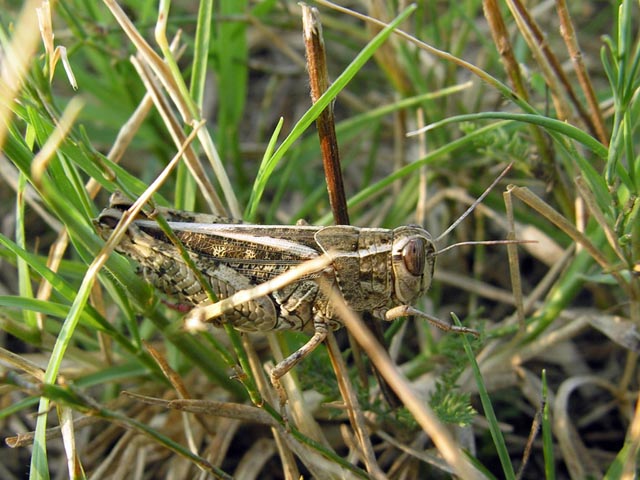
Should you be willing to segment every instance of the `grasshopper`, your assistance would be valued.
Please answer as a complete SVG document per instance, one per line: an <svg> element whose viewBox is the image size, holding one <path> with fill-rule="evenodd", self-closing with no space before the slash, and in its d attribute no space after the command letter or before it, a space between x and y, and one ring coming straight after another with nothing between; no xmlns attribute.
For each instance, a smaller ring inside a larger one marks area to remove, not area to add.
<svg viewBox="0 0 640 480"><path fill-rule="evenodd" d="M196 274L181 257L179 248L168 239L151 216L142 214L132 222L116 250L132 258L140 265L142 276L157 289L189 306L196 307L187 315L199 318L218 326L228 321L236 330L251 332L298 330L313 334L309 341L298 350L277 364L270 373L272 383L281 393L280 378L316 348L327 336L328 331L341 328L343 323L332 307L327 290L320 287L321 280L340 292L349 306L357 313L368 312L379 319L389 321L408 315L421 316L443 330L477 335L476 331L468 328L448 325L410 306L429 289L433 277L436 249L430 234L420 226L412 225L389 229L346 226L274 225L255 225L212 215L157 208L156 212L162 214L192 260L200 275ZM211 309L224 302L213 305L201 280L206 281L218 298L222 300L271 280L307 261L317 259L323 255L330 255L329 266L307 274L276 290L213 314ZM132 203L116 192L111 198L110 204L94 222L101 236L106 240Z"/></svg>

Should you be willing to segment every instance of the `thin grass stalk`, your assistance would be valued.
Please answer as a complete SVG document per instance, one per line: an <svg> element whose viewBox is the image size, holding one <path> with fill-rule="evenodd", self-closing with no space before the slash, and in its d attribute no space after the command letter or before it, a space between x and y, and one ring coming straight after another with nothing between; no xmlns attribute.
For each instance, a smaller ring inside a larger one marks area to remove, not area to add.
<svg viewBox="0 0 640 480"><path fill-rule="evenodd" d="M175 116L156 78L151 72L147 64L135 57L131 57L131 60L147 90L151 95L157 110L163 119L165 125L176 145L180 145L184 141L185 135L179 121ZM224 212L224 208L220 199L214 188L208 181L205 171L192 147L185 151L185 163L203 192L208 192L207 196L210 208L215 212Z"/></svg>
<svg viewBox="0 0 640 480"><path fill-rule="evenodd" d="M329 104L319 115L316 121L330 203L336 224L341 225L350 225L345 195L339 151L335 128L335 122L332 104ZM312 103L316 103L326 91L329 85L328 73L322 28L317 10L302 4L303 33L307 55L307 59Z"/></svg>
<svg viewBox="0 0 640 480"><path fill-rule="evenodd" d="M350 225L346 199L332 104L329 104L316 120L330 205L336 225ZM346 373L346 368L337 344L330 332L328 340L328 344L331 361L336 371L340 390L346 403L350 421L356 433L368 472L376 478L382 478L383 474L377 464L371 441L366 428L363 414L352 385ZM303 4L303 28L311 90L312 103L316 103L329 87L329 79L321 24L318 11ZM384 337L381 330L372 317L368 323L379 342L384 345ZM387 386L382 380L381 389L386 392ZM352 341L352 349L357 350L357 344ZM353 355L359 358L359 352Z"/></svg>
<svg viewBox="0 0 640 480"><path fill-rule="evenodd" d="M193 121L201 119L200 115L188 94L185 86L181 75L174 76L171 70L163 60L149 45L140 34L119 5L113 0L104 0L111 12L131 41L135 45L145 64L151 68L171 98L178 109L185 123L189 124ZM240 212L237 200L210 135L203 128L198 133L198 138L209 160L222 189L233 217L240 218ZM203 193L213 194L215 190L206 177L195 176L196 180L203 182ZM215 200L216 196L207 196L207 200L213 212L221 213L224 211ZM161 24L158 28L162 37L163 28ZM168 8L166 2L159 8ZM167 44L165 51L170 53L170 49Z"/></svg>
<svg viewBox="0 0 640 480"><path fill-rule="evenodd" d="M595 131L590 118L575 93L555 54L550 49L544 35L532 16L520 0L508 0L507 4L519 28L542 72L552 95L557 117L564 121L570 121L572 117L571 111L566 100L567 96L582 119L589 127L591 131Z"/></svg>
<svg viewBox="0 0 640 480"><path fill-rule="evenodd" d="M483 10L488 23L495 43L507 74L511 80L515 92L526 101L529 102L529 95L522 77L520 66L516 59L505 23L496 0L485 0L483 3ZM551 165L551 153L544 137L543 132L537 127L533 126L529 129L534 137L537 148L547 165Z"/></svg>
<svg viewBox="0 0 640 480"><path fill-rule="evenodd" d="M518 323L520 332L524 333L526 327L525 320L525 310L524 306L520 271L516 244L512 243L507 245L510 276L516 309L516 316ZM513 206L510 193L506 192L503 195L507 214L507 218L510 228L506 238L509 240L516 240L515 225L515 221L513 211Z"/></svg>
<svg viewBox="0 0 640 480"><path fill-rule="evenodd" d="M406 9L369 42L365 48L356 56L350 64L318 100L298 121L289 134L282 142L273 155L261 164L250 198L248 217L253 218L258 204L263 194L268 179L284 155L290 147L332 101L364 65L367 61L396 28L401 23L412 14L416 7L412 5Z"/></svg>
<svg viewBox="0 0 640 480"><path fill-rule="evenodd" d="M583 60L577 37L569 11L566 0L556 0L556 7L561 24L560 31L569 52L579 82L586 99L590 112L590 116L591 122L587 122L587 126L593 126L594 133L602 144L608 146L609 138L605 125L602 111L599 105L590 77Z"/></svg>
<svg viewBox="0 0 640 480"><path fill-rule="evenodd" d="M458 475L466 479L484 478L469 461L449 433L439 421L429 406L416 395L408 381L393 363L386 352L379 344L361 320L349 308L339 293L333 291L331 297L337 312L377 368L415 418L420 425L431 438L445 459Z"/></svg>
<svg viewBox="0 0 640 480"><path fill-rule="evenodd" d="M535 195L530 192L527 188L511 186L507 189L521 200L536 210L562 230L574 240L582 245L589 253L592 257L604 270L609 271L613 269L611 263L597 247L584 234L579 231L564 217ZM611 274L622 288L628 294L630 294L630 286L626 279L618 272L612 271Z"/></svg>
<svg viewBox="0 0 640 480"><path fill-rule="evenodd" d="M26 250L25 221L25 212L24 195L26 183L26 176L21 173L19 179L16 202L16 219L15 232L16 242L19 248ZM18 277L18 289L20 296L27 298L33 298L32 279L28 263L22 257L18 257L17 263ZM38 316L32 311L26 310L22 312L24 324L29 328L37 329L43 331L44 326L40 316Z"/></svg>
<svg viewBox="0 0 640 480"><path fill-rule="evenodd" d="M36 0L30 0L23 5L21 13L15 27L11 43L5 46L4 57L0 70L0 91L2 91L2 101L0 101L0 146L4 145L4 139L11 114L11 105L18 93L33 57L39 44L37 17L33 14L40 2Z"/></svg>

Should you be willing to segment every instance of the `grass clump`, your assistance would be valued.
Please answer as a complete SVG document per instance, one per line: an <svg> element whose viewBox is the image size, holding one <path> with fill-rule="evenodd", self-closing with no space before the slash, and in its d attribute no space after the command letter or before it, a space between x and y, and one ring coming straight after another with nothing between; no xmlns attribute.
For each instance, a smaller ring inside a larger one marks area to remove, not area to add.
<svg viewBox="0 0 640 480"><path fill-rule="evenodd" d="M376 477L405 478L455 475L466 478L632 478L638 471L640 424L638 359L640 318L637 103L639 57L635 2L623 1L604 9L588 0L527 9L518 2L468 1L456 5L430 1L399 11L392 2L355 3L353 12L318 1L332 85L317 104L310 106L299 7L289 2L207 1L194 5L138 1L91 3L68 0L52 5L35 1L7 7L0 18L0 146L0 212L4 220L0 237L0 415L6 445L0 464L4 476L46 478L66 470L69 476L191 478L201 471L220 478ZM408 403L396 412L381 400L377 383L356 351L339 339L348 367L321 351L307 361L323 363L305 378L305 365L285 377L291 411L286 426L262 365L305 342L297 335L245 336L229 328L191 334L125 258L109 252L92 223L114 190L155 205L215 213L265 224L332 224L317 136L311 125L328 105L334 105L349 216L353 225L390 228L417 222L438 237L511 162L511 171L464 222L437 244L513 238L536 241L509 246L464 244L438 256L434 283L417 308L443 319L454 313L483 332L475 343L432 330L420 319L397 320L386 332L397 378L390 384ZM317 378L337 367L337 380ZM382 29L395 20L401 30ZM323 398L334 399L327 414Z"/></svg>

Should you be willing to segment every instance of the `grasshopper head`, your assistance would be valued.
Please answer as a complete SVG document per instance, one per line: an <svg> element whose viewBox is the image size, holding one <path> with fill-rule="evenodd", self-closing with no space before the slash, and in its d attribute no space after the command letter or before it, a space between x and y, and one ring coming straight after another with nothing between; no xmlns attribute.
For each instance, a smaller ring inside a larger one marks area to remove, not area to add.
<svg viewBox="0 0 640 480"><path fill-rule="evenodd" d="M435 263L435 246L429 233L419 226L412 225L396 228L394 232L392 251L392 261L394 288L394 293L398 300L404 304L410 304L428 290L432 280Z"/></svg>
<svg viewBox="0 0 640 480"><path fill-rule="evenodd" d="M105 241L109 240L114 230L123 218L124 214L131 207L131 202L129 201L117 192L111 196L109 206L103 210L97 218L92 221L99 234ZM116 252L124 253L133 258L139 260L137 253L139 249L132 248L134 243L141 243L132 241L136 233L140 233L140 229L135 223L131 223L128 227L126 234L115 247ZM142 219L146 218L143 213L139 215Z"/></svg>
<svg viewBox="0 0 640 480"><path fill-rule="evenodd" d="M93 220L94 225L98 231L103 240L107 240L117 225L120 220L122 216L122 211L118 209L114 208L105 208L100 214L97 218Z"/></svg>
<svg viewBox="0 0 640 480"><path fill-rule="evenodd" d="M131 205L131 202L119 192L114 192L109 199L109 206L103 210L97 218L93 220L94 225L103 239L106 241L121 219L124 211L128 209Z"/></svg>
<svg viewBox="0 0 640 480"><path fill-rule="evenodd" d="M115 191L111 196L109 200L109 206L103 210L97 218L93 220L94 225L101 237L105 240L109 238L118 224L122 219L126 211L132 206L132 202L119 192ZM144 213L140 213L138 218L143 219L147 218ZM131 225L130 229L134 227Z"/></svg>

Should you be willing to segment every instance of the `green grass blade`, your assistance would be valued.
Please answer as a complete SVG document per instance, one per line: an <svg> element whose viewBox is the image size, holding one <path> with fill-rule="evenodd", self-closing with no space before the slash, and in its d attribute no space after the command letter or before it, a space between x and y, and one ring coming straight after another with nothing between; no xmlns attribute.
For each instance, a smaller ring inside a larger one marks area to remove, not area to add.
<svg viewBox="0 0 640 480"><path fill-rule="evenodd" d="M515 473L509 455L504 438L500 430L499 424L479 368L470 344L466 336L462 335L464 349L471 366L478 389L481 402L489 425L489 429L504 473L504 478L511 480L515 480ZM458 318L453 312L451 315L456 325L463 326Z"/></svg>
<svg viewBox="0 0 640 480"><path fill-rule="evenodd" d="M548 402L548 387L546 374L546 370L542 370L542 400L543 404L542 421L542 433L545 476L547 480L555 480L555 461L552 425L550 415L550 406Z"/></svg>

